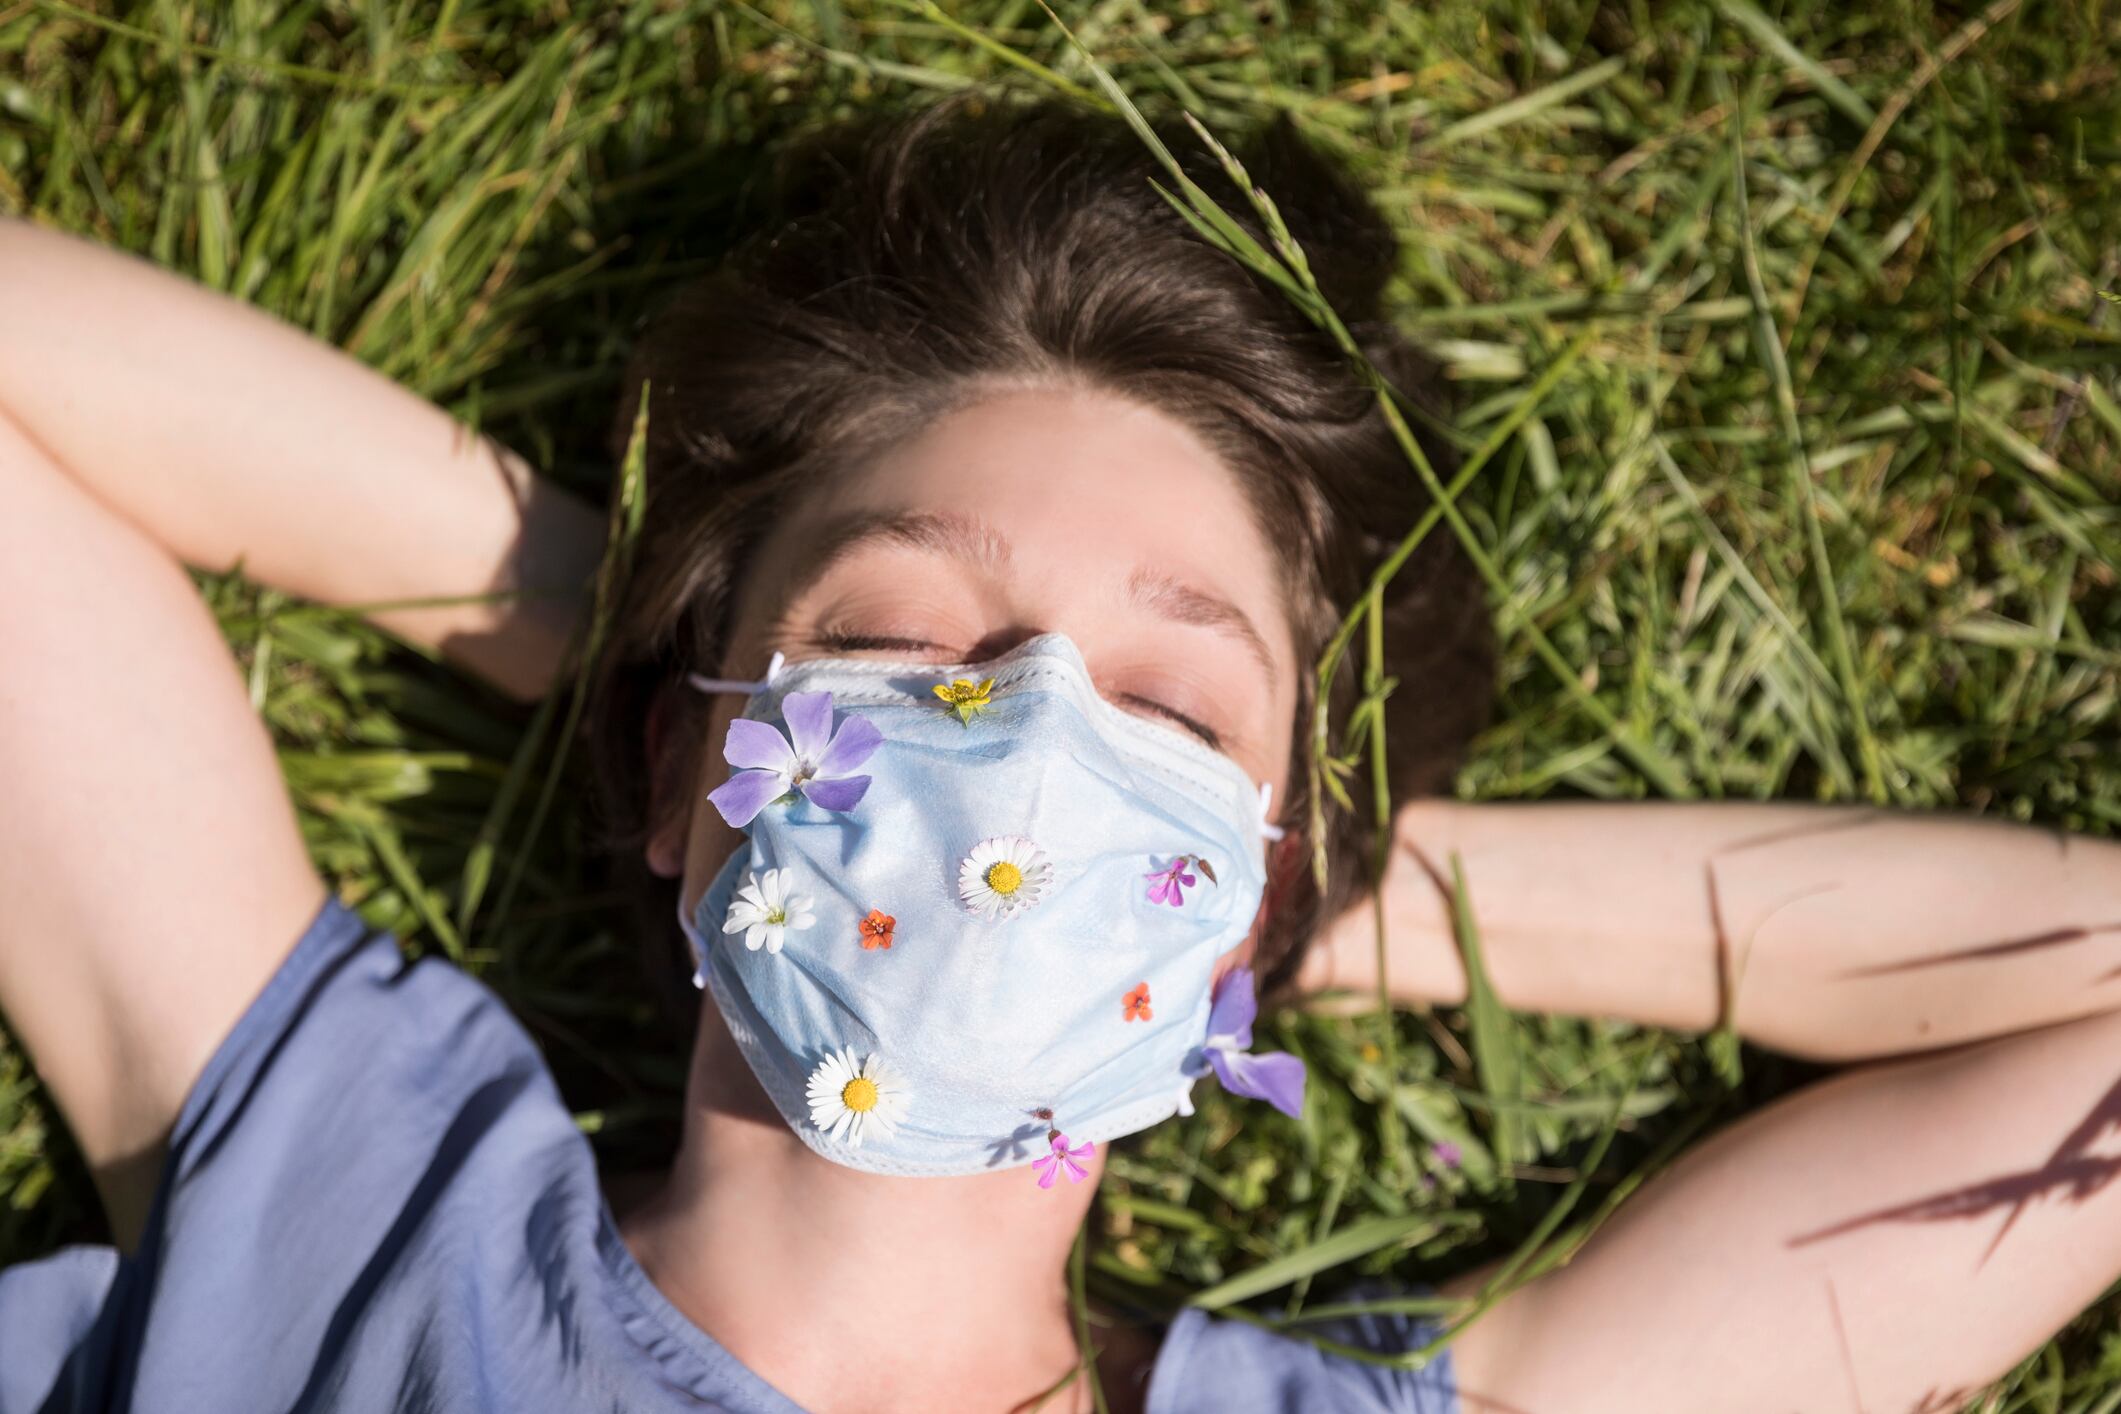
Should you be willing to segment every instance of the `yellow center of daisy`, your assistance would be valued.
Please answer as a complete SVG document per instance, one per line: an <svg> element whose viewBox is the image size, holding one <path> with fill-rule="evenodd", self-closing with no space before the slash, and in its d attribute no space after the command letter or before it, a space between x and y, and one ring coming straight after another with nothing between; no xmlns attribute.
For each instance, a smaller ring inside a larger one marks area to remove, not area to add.
<svg viewBox="0 0 2121 1414"><path fill-rule="evenodd" d="M984 876L986 885L994 892L1005 896L1014 894L1023 882L1022 871L1014 864L1005 860L991 865Z"/></svg>
<svg viewBox="0 0 2121 1414"><path fill-rule="evenodd" d="M850 1111L865 1113L874 1109L878 1101L878 1091L874 1082L866 1078L857 1077L847 1082L841 1093L842 1104Z"/></svg>

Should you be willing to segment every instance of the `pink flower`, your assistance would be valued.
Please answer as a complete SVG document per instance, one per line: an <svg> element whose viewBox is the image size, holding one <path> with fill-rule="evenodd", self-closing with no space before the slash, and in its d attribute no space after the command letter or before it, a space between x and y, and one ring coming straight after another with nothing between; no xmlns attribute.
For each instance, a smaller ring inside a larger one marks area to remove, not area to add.
<svg viewBox="0 0 2121 1414"><path fill-rule="evenodd" d="M1169 868L1150 871L1143 876L1152 881L1148 890L1148 900L1153 903L1167 903L1175 908L1183 903L1182 888L1197 886L1198 878L1187 870L1187 866L1194 862L1191 856L1181 854Z"/></svg>
<svg viewBox="0 0 2121 1414"><path fill-rule="evenodd" d="M1052 1152L1033 1163L1032 1168L1040 1175L1038 1185L1041 1189L1051 1188L1064 1168L1071 1183L1081 1181L1089 1171L1076 1160L1089 1156L1094 1151L1094 1143L1086 1142L1071 1149L1066 1135L1056 1130L1050 1130L1048 1137Z"/></svg>

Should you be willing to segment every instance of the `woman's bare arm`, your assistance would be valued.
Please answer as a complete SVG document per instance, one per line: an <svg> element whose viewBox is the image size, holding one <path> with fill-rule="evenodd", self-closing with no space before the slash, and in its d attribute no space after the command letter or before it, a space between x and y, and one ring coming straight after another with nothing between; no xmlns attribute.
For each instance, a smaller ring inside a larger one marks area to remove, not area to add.
<svg viewBox="0 0 2121 1414"><path fill-rule="evenodd" d="M463 434L446 415L277 322L123 256L0 220L0 713L0 1012L31 1053L91 1163L122 1242L144 1217L166 1129L203 1064L322 901L272 751L219 634L179 562L224 569L240 556L254 578L340 604L468 594L542 583L555 598L385 614L378 621L447 652L521 698L535 695L555 676L601 542L601 517L531 478L520 462Z"/></svg>
<svg viewBox="0 0 2121 1414"><path fill-rule="evenodd" d="M1449 859L1460 857L1490 976L1502 1000L1518 1009L1612 1016L1691 1030L1715 1025L1729 1000L1741 1033L1772 1048L1838 1062L1935 1052L1862 1064L1743 1119L1648 1183L1570 1262L1508 1297L1455 1343L1466 1408L1521 1414L1795 1409L1944 1414L2007 1369L2100 1294L2121 1269L2121 845L1962 817L1793 805L1430 804L1405 813L1386 889L1389 987L1402 1001L1462 1001L1466 977L1448 920ZM1307 969L1313 985L1374 987L1374 920L1357 909ZM1471 1295L1479 1274L1447 1289Z"/></svg>
<svg viewBox="0 0 2121 1414"><path fill-rule="evenodd" d="M331 605L511 593L514 600L378 613L374 621L412 641L428 644L522 701L538 697L555 674L602 547L602 518L594 508L534 474L521 459L350 358L271 317L126 255L15 221L0 224L0 410L99 501L186 565L224 571L240 560L252 579Z"/></svg>
<svg viewBox="0 0 2121 1414"><path fill-rule="evenodd" d="M1624 1204L1571 1261L1513 1293L1458 1339L1456 1365L1469 1414L1787 1414L1954 1414L2091 1304L2121 1273L2121 1010L1920 1056L1857 1066L1778 1101L1696 1146Z"/></svg>
<svg viewBox="0 0 2121 1414"><path fill-rule="evenodd" d="M1431 803L1403 811L1386 887L1389 989L1403 1002L1460 1002L1466 986L1444 886L1454 851L1461 859L1490 977L1502 1001L1521 1010L1618 1017L1688 1030L1713 1027L1731 1001L1740 1033L1769 1048L1831 1062L1898 1054L1990 1037L2121 1006L2121 844L1965 816L1790 804ZM1310 987L1375 988L1374 923L1367 906L1341 920L1306 966Z"/></svg>

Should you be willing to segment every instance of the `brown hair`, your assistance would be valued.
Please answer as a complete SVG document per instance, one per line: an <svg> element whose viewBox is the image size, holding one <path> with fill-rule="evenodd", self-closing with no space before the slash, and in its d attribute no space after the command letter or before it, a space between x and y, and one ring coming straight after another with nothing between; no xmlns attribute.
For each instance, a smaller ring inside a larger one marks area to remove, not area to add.
<svg viewBox="0 0 2121 1414"><path fill-rule="evenodd" d="M1150 184L1173 185L1151 152L1118 118L1062 101L1010 105L974 92L907 114L830 128L790 148L777 170L776 219L669 303L639 341L616 434L623 444L644 380L650 387L645 520L629 581L594 682L588 726L603 837L638 896L652 964L667 976L690 973L674 917L677 882L648 875L639 851L661 821L651 818L651 778L695 779L707 701L682 686L687 671L750 673L758 664L722 664L736 590L772 509L911 433L995 379L1069 378L1147 403L1186 423L1234 468L1283 563L1283 586L1301 662L1314 658L1377 564L1429 503L1373 400L1338 349L1282 295L1202 239ZM1393 799L1443 791L1492 705L1495 650L1480 583L1446 529L1437 528L1386 590L1385 672L1398 683L1385 705ZM1327 296L1374 364L1416 405L1441 413L1437 371L1382 317L1381 294L1399 253L1396 237L1360 189L1280 117L1232 146L1258 185L1273 197ZM1294 830L1278 855L1256 970L1267 993L1293 979L1309 938L1363 887L1364 818L1328 809L1330 886L1318 896ZM1158 123L1164 143L1225 210L1258 233L1248 202L1186 127ZM1308 729L1315 677L1303 671L1285 822L1304 823ZM665 760L649 761L643 724L660 701ZM1360 666L1350 663L1335 690L1337 719L1352 706ZM1442 440L1423 434L1428 456L1446 476L1455 459ZM682 792L665 792L664 810L683 810Z"/></svg>

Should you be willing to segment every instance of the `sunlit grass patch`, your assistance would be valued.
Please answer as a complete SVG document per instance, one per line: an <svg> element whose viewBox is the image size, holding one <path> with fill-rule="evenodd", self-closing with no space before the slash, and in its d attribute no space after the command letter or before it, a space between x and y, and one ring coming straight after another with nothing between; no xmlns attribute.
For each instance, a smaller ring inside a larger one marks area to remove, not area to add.
<svg viewBox="0 0 2121 1414"><path fill-rule="evenodd" d="M813 123L985 82L1195 116L1211 138L1281 110L1368 181L1407 242L1393 301L1454 382L1464 490L1423 534L1458 535L1486 561L1505 644L1501 712L1458 783L1466 797L1694 795L1943 804L2107 834L2121 827L2121 306L2121 142L2115 18L2093 7L1993 5L1949 13L1792 3L1060 6L1067 35L1031 0L877 3L453 4L296 12L114 0L0 7L0 206L149 255L334 341L600 498L616 472L604 444L633 324L653 293L708 265L759 207L754 174L772 144ZM1080 1264L1086 1292L1151 1311L1195 1300L1280 1321L1364 1274L1431 1280L1521 1247L1536 1271L1680 1139L1774 1095L1810 1072L1731 1045L1607 1023L1515 1016L1478 994L1467 1008L1393 1020L1284 1013L1261 1022L1321 1080L1300 1123L1204 1092L1198 1118L1150 1131L1114 1154ZM269 724L316 861L371 921L479 972L526 1018L611 1167L651 1164L669 1147L684 1052L637 971L625 915L585 859L579 762L554 769L570 701L521 711L342 613L293 602L231 575L199 578ZM93 1194L18 1054L0 1047L0 1262L97 1234ZM2121 1381L2113 1301L2026 1363L1982 1408L2093 1411ZM1318 768L1367 813L1375 738L1325 735ZM1353 603L1336 670L1371 692L1363 605Z"/></svg>

